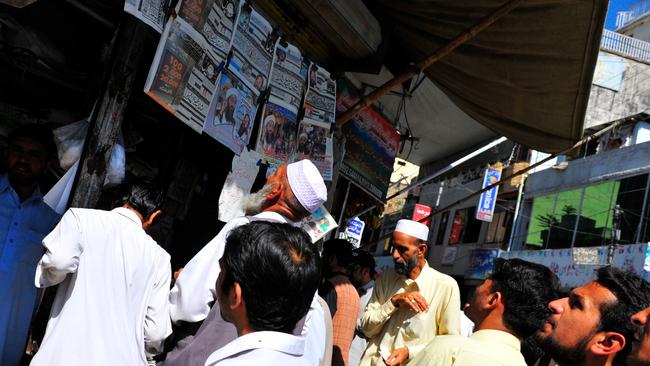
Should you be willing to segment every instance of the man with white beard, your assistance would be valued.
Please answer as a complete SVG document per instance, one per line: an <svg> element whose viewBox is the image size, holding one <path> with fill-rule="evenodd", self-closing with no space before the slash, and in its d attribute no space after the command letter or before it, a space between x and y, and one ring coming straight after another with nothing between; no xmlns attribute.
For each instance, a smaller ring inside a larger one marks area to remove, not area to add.
<svg viewBox="0 0 650 366"><path fill-rule="evenodd" d="M179 275L170 294L170 316L174 323L186 322L193 323L204 321L195 336L188 337L180 341L172 351L167 354L163 364L167 366L180 365L202 365L211 353L238 337L235 327L222 319L216 301L215 284L220 271L219 260L223 255L226 239L232 229L253 221L266 221L284 223L295 223L310 215L326 201L327 193L323 180L315 165L308 160L302 160L291 164L280 166L274 174L268 177L265 185L260 191L245 198L241 204L248 216L236 218L228 222L214 239L213 239L190 260ZM305 353L305 358L315 358L322 359L324 350L324 319L323 310L315 298L304 323L304 329L301 323L297 333L307 335L306 345L310 347L310 337L314 337L314 343L317 347ZM314 363L306 360L305 365ZM311 334L307 334L308 327Z"/></svg>

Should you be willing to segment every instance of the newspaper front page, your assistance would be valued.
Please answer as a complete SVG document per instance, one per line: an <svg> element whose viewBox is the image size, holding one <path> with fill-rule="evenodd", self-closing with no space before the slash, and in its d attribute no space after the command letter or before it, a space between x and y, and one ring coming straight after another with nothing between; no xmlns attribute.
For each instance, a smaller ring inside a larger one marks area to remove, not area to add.
<svg viewBox="0 0 650 366"><path fill-rule="evenodd" d="M157 31L158 33L162 33L165 25L165 18L167 9L170 4L170 0L125 0L124 11L131 14L143 22Z"/></svg>

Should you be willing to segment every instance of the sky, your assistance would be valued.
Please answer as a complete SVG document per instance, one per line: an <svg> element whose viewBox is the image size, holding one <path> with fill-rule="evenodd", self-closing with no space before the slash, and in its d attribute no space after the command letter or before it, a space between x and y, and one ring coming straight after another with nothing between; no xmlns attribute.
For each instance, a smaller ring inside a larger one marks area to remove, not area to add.
<svg viewBox="0 0 650 366"><path fill-rule="evenodd" d="M623 11L628 10L631 6L640 1L641 0L610 0L610 2L605 24L605 28L611 30L615 30L616 26L616 21L618 11Z"/></svg>

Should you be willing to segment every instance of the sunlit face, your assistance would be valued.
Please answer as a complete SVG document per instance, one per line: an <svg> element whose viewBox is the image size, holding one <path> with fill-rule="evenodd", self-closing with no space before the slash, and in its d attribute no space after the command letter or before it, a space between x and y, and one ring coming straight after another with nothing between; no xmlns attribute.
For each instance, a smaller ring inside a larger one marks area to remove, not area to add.
<svg viewBox="0 0 650 366"><path fill-rule="evenodd" d="M631 321L638 327L632 342L632 349L628 357L628 365L633 366L645 366L650 365L650 307L647 308L636 313L631 317Z"/></svg>
<svg viewBox="0 0 650 366"><path fill-rule="evenodd" d="M575 289L567 297L555 300L549 303L549 308L552 313L544 324L543 329L537 333L537 337L543 349L553 356L555 360L564 364L578 364L586 355L595 335L601 318L600 308L603 304L616 302L617 300L614 294L606 288L596 282L591 282L583 286Z"/></svg>
<svg viewBox="0 0 650 366"><path fill-rule="evenodd" d="M480 286L476 287L464 311L465 315L476 324L478 324L483 320L485 316L484 312L481 305L490 301L489 299L494 293L492 290L492 279L486 279Z"/></svg>
<svg viewBox="0 0 650 366"><path fill-rule="evenodd" d="M39 142L26 137L15 137L8 145L5 156L7 164L9 177L12 184L33 184L46 172L50 165L50 159L48 154L44 147Z"/></svg>
<svg viewBox="0 0 650 366"><path fill-rule="evenodd" d="M419 254L421 253L420 247L418 239L412 236L397 231L392 234L392 242L393 246L392 255L395 270L398 274L407 275L417 266Z"/></svg>

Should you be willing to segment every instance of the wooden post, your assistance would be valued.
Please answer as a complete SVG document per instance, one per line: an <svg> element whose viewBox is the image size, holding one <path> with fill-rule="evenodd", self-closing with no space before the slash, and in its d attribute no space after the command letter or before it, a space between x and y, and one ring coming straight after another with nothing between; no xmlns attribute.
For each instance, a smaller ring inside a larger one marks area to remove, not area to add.
<svg viewBox="0 0 650 366"><path fill-rule="evenodd" d="M425 70L433 64L449 54L458 47L475 37L479 33L487 28L499 19L507 14L524 0L509 0L509 1L487 16L479 22L436 51L431 55L410 67L403 73L388 81L367 95L362 98L358 102L337 118L336 122L337 126L341 127L351 119L356 114L369 106L380 97L390 92L394 87L399 85L408 80L420 72Z"/></svg>
<svg viewBox="0 0 650 366"><path fill-rule="evenodd" d="M97 110L91 121L73 191L71 206L78 207L93 208L98 202L102 189L111 155L123 118L130 95L146 36L146 30L143 23L126 14L120 26L113 47L110 66L106 84L98 103Z"/></svg>

